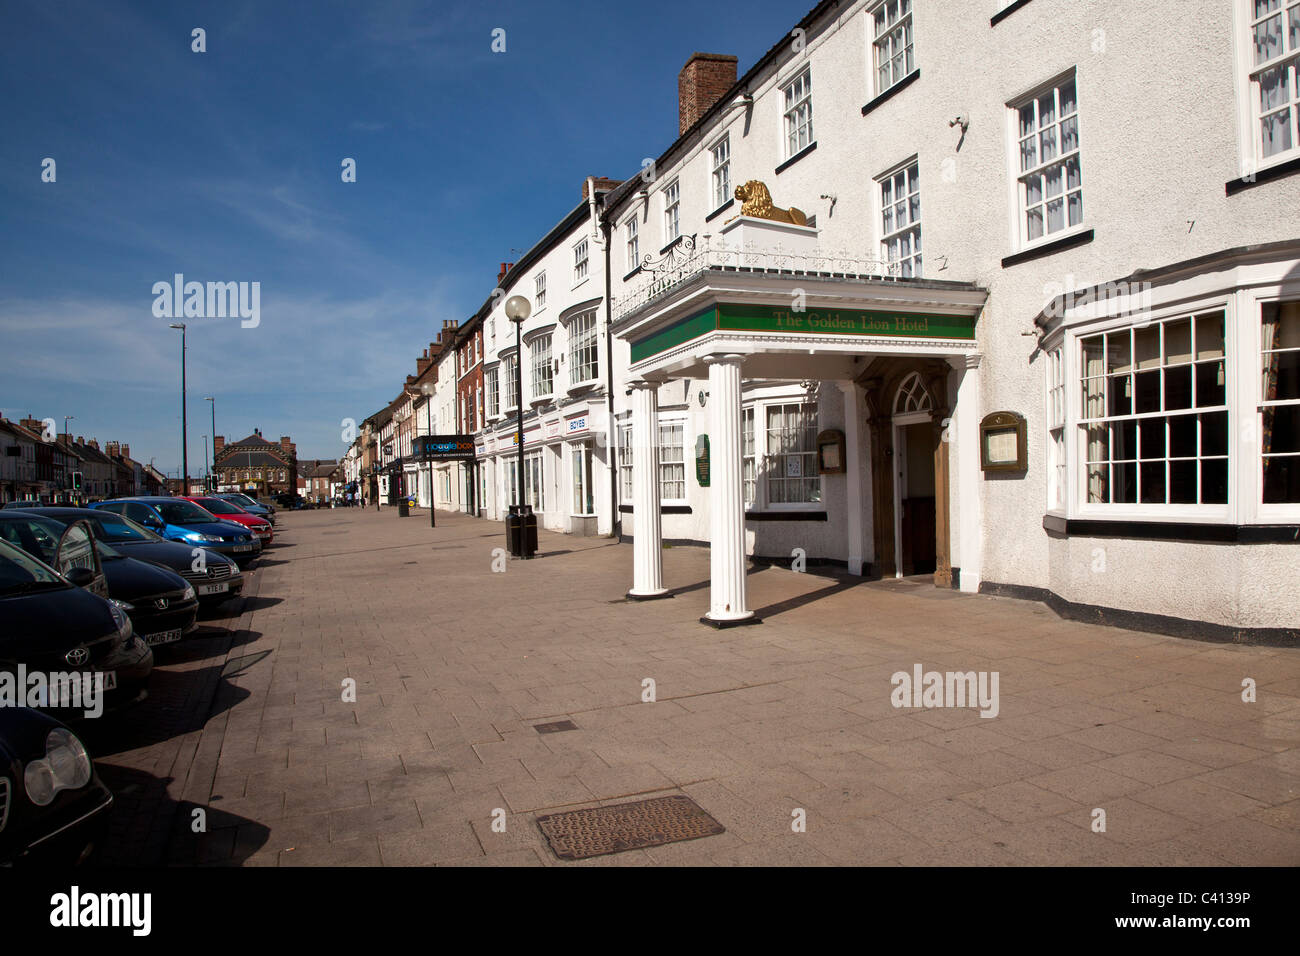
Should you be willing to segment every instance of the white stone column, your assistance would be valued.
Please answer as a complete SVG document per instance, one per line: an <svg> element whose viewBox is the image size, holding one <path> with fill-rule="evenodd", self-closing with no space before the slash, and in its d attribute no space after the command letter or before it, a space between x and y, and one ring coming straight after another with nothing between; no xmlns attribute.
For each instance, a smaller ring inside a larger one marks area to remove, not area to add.
<svg viewBox="0 0 1300 956"><path fill-rule="evenodd" d="M963 592L978 593L982 570L982 514L979 423L981 418L980 399L980 353L964 356L954 412L955 422L950 424L949 434L956 439L956 475L952 485L955 490L951 505L958 531L959 555L953 555L952 563L960 568L959 588Z"/></svg>
<svg viewBox="0 0 1300 956"><path fill-rule="evenodd" d="M847 536L847 553L848 573L861 576L863 567L863 510L862 489L864 461L860 441L862 415L858 386L853 381L844 381L837 383L844 394L844 414Z"/></svg>
<svg viewBox="0 0 1300 956"><path fill-rule="evenodd" d="M662 558L662 530L660 506L657 390L660 384L656 381L636 380L632 382L633 396L632 420L634 533L633 538L634 575L633 586L627 597L642 600L666 596L667 592L663 585Z"/></svg>
<svg viewBox="0 0 1300 956"><path fill-rule="evenodd" d="M709 367L710 476L711 582L711 606L704 623L722 626L754 621L754 614L746 608L746 566L742 463L742 419L741 378L742 354L711 355L704 360Z"/></svg>

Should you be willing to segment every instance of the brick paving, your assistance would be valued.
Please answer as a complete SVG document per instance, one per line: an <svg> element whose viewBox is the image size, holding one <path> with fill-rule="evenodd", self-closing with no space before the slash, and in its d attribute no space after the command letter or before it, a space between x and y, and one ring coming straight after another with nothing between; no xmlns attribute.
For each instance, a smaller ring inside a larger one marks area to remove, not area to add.
<svg viewBox="0 0 1300 956"><path fill-rule="evenodd" d="M539 558L493 573L494 549L505 545L501 524L441 513L433 530L426 515L346 510L286 514L241 607L209 625L214 635L159 666L159 688L135 719L133 748L98 757L111 784L129 783L108 861L265 865L1294 865L1300 862L1300 649L1214 644L1060 620L1040 604L937 590L921 581L873 582L765 568L749 574L749 599L764 623L716 632L697 621L708 608L708 553L695 547L665 549L665 579L674 599L630 604L631 546L541 532ZM556 859L533 821L541 813L679 793L688 795L727 828L719 836L570 863ZM973 708L894 708L890 675L920 663L926 671L998 672L1000 713L988 720ZM579 729L542 735L534 724L571 719ZM209 830L196 835L189 826L195 808L206 808ZM1241 700L1244 678L1257 682L1257 701ZM644 680L655 681L655 703L642 702ZM342 700L347 678L356 681L356 703ZM1105 811L1105 833L1092 830L1095 810ZM800 809L807 831L792 829Z"/></svg>

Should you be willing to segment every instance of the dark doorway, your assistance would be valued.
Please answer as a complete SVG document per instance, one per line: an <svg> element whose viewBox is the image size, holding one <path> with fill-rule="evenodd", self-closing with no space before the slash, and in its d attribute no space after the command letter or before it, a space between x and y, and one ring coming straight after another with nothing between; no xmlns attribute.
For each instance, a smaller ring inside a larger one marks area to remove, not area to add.
<svg viewBox="0 0 1300 956"><path fill-rule="evenodd" d="M902 563L905 574L933 574L936 568L936 526L934 452L934 427L930 420L899 427L899 435L902 446L900 481L900 490L902 502Z"/></svg>

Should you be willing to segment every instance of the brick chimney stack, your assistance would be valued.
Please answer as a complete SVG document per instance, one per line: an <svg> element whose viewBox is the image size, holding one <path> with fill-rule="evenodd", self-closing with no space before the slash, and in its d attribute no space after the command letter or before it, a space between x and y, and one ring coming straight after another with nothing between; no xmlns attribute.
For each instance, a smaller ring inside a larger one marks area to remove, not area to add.
<svg viewBox="0 0 1300 956"><path fill-rule="evenodd" d="M225 442L224 436L214 436L214 456L224 449Z"/></svg>
<svg viewBox="0 0 1300 956"><path fill-rule="evenodd" d="M502 262L500 265L499 272L497 278L497 283L499 286L508 272L514 266L514 262Z"/></svg>
<svg viewBox="0 0 1300 956"><path fill-rule="evenodd" d="M110 457L120 457L120 444L115 441L106 442L105 449L105 453Z"/></svg>
<svg viewBox="0 0 1300 956"><path fill-rule="evenodd" d="M611 191L623 182L619 180L615 180L605 177L591 177L596 193L602 193ZM588 200L588 179L583 179L581 192L583 201Z"/></svg>
<svg viewBox="0 0 1300 956"><path fill-rule="evenodd" d="M679 73L679 135L683 134L697 122L712 106L718 102L737 81L738 58L734 56L695 52Z"/></svg>
<svg viewBox="0 0 1300 956"><path fill-rule="evenodd" d="M291 441L289 436L281 436L279 442L282 449L289 457L296 457L296 445Z"/></svg>
<svg viewBox="0 0 1300 956"><path fill-rule="evenodd" d="M120 444L120 454L122 458L130 458L130 453L129 444Z"/></svg>

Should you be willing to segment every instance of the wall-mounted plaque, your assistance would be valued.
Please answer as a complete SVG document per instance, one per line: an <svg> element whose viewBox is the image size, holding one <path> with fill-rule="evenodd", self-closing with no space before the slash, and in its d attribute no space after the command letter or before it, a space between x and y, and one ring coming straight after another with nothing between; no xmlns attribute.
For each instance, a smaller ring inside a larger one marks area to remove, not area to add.
<svg viewBox="0 0 1300 956"><path fill-rule="evenodd" d="M980 442L981 468L986 472L1006 472L1023 471L1027 469L1026 421L1024 417L1014 412L1005 411L989 414L983 418L980 425Z"/></svg>
<svg viewBox="0 0 1300 956"><path fill-rule="evenodd" d="M710 452L708 434L702 434L697 437L695 453L697 481L700 487L710 487Z"/></svg>
<svg viewBox="0 0 1300 956"><path fill-rule="evenodd" d="M819 472L823 474L836 474L845 472L845 437L843 431L835 429L821 431L817 437L818 463Z"/></svg>

